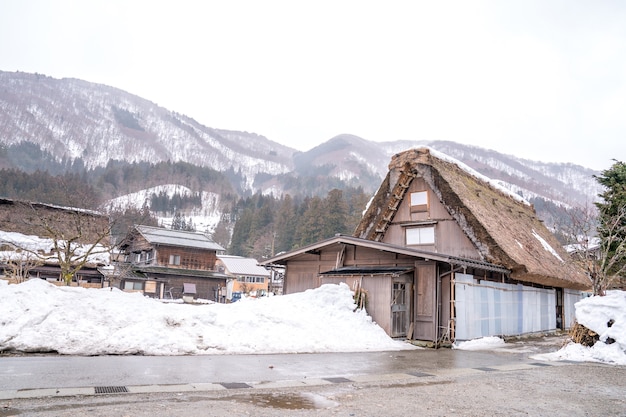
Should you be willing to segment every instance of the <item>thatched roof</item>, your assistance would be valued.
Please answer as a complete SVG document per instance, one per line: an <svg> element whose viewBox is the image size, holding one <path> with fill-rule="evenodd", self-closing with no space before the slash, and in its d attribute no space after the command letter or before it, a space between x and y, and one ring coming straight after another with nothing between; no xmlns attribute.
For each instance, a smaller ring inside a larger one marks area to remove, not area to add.
<svg viewBox="0 0 626 417"><path fill-rule="evenodd" d="M588 289L591 283L581 269L575 265L555 237L538 218L532 206L459 163L448 157L426 148L417 148L394 155L389 166L389 172L363 217L355 232L355 236L372 239L374 230L380 222L386 207L392 197L392 190L400 178L407 173L423 178L477 249L482 261L500 265L512 271L510 277L516 280L550 286L580 289Z"/></svg>

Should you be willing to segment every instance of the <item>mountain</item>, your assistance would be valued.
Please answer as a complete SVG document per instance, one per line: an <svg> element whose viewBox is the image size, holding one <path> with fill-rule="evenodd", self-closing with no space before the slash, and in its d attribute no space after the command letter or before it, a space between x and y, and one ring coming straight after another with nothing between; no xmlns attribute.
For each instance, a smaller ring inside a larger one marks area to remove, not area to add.
<svg viewBox="0 0 626 417"><path fill-rule="evenodd" d="M246 186L251 187L255 175L260 172L287 173L293 169L292 160L294 150L253 133L222 130L203 126L191 118L165 109L147 100L115 88L74 79L58 79L36 74L0 72L0 142L8 146L32 141L57 161L81 159L87 168L104 166L111 160L134 162L182 161L223 171L231 168L242 173L249 182Z"/></svg>
<svg viewBox="0 0 626 417"><path fill-rule="evenodd" d="M0 71L0 168L14 168L30 172L36 169L65 170L78 167L92 170L107 166L111 161L140 162L179 161L229 174L235 190L244 193L323 195L331 189L348 186L361 187L368 193L373 193L386 173L392 155L415 146L428 146L459 160L485 176L502 181L503 185L531 201L542 201L559 206L582 205L596 199L600 188L593 177L597 172L579 165L548 163L526 160L492 150L445 141L411 141L373 142L348 134L339 135L306 152L301 152L254 133L225 130L204 126L192 118L161 107L148 100L109 86L69 78L57 79L38 74ZM130 188L129 193L141 193L143 189L169 183ZM110 195L118 201L124 201L124 195ZM216 206L207 209L218 218ZM215 191L190 189L190 192Z"/></svg>

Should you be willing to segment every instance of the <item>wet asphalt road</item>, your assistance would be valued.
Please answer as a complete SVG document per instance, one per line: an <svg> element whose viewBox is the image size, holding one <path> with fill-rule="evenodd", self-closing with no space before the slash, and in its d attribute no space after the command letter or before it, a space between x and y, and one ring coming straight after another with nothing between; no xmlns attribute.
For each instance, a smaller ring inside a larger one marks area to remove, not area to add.
<svg viewBox="0 0 626 417"><path fill-rule="evenodd" d="M246 416L288 417L335 416L358 417L418 415L441 416L626 416L626 367L588 363L544 362L531 358L533 354L558 350L563 338L544 338L507 344L504 350L475 352L446 349L431 349L389 352L271 355L158 357L131 356L90 357L34 356L0 356L0 417L75 417ZM98 388L124 388L124 391L99 393Z"/></svg>
<svg viewBox="0 0 626 417"><path fill-rule="evenodd" d="M290 381L314 378L350 378L356 375L366 375L408 373L427 373L444 370L485 368L504 365L537 363L529 358L530 354L548 350L557 350L553 340L543 345L536 343L521 343L499 352L477 352L446 349L419 349L389 352L259 355L187 356L106 356L88 357L47 355L43 356L10 356L0 357L0 391L53 388L114 386L135 386L210 383L247 383L265 381Z"/></svg>

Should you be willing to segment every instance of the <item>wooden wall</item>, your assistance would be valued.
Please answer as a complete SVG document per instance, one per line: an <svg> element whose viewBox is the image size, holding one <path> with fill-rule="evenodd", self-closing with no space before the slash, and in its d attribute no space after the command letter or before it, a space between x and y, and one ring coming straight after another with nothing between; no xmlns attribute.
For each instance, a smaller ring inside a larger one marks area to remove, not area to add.
<svg viewBox="0 0 626 417"><path fill-rule="evenodd" d="M171 294L174 299L182 297L184 283L192 283L196 285L196 298L205 299L215 301L215 288L220 287L224 287L226 284L224 279L196 277L191 277L168 275L160 275L158 280L162 281L165 280L164 297L169 297L169 290L171 290Z"/></svg>
<svg viewBox="0 0 626 417"><path fill-rule="evenodd" d="M437 305L436 288L437 272L435 262L415 262L415 277L416 281L415 285L416 289L415 293L414 324L414 339L423 340L433 341L437 340Z"/></svg>
<svg viewBox="0 0 626 417"><path fill-rule="evenodd" d="M320 273L335 269L337 265L337 254L341 249L340 244L333 247L328 247L315 254L304 254L289 260L286 265L284 293L288 294L316 288L325 283L335 283L344 282L354 289L357 281L361 281L363 287L368 293L368 301L367 310L370 315L387 333L391 334L391 299L393 278L389 275L320 276ZM403 266L415 268L415 274L408 279L413 293L410 320L414 322L413 339L435 341L438 337L438 329L437 272L437 263L433 261L416 262L416 258L363 247L347 245L345 250L342 266ZM439 315L449 316L449 312L443 311ZM441 302L449 304L449 297ZM450 296L449 289L444 295Z"/></svg>
<svg viewBox="0 0 626 417"><path fill-rule="evenodd" d="M156 261L158 265L170 268L176 268L202 270L214 270L217 257L215 251L211 251L199 249L168 246L159 245L156 249ZM174 265L169 263L170 259L170 255L180 255L180 265Z"/></svg>
<svg viewBox="0 0 626 417"><path fill-rule="evenodd" d="M343 282L347 284L354 291L359 285L367 292L366 305L367 312L378 325L385 330L386 334L391 334L391 314L390 307L391 303L392 279L390 275L385 275L363 276L322 276L320 280L321 284L331 283L336 284Z"/></svg>
<svg viewBox="0 0 626 417"><path fill-rule="evenodd" d="M412 182L391 223L385 234L383 242L397 245L406 246L405 229L412 224L433 221L435 228L435 244L410 246L417 249L473 259L479 258L478 252L474 246L457 223L450 215L437 196L422 178L416 178ZM420 191L428 191L428 210L421 212L411 212L410 205L410 193Z"/></svg>

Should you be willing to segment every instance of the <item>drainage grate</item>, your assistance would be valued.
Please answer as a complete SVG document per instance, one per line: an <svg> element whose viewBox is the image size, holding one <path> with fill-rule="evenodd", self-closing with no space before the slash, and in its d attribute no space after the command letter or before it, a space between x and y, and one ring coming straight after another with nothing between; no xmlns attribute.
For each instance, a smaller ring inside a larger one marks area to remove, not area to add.
<svg viewBox="0 0 626 417"><path fill-rule="evenodd" d="M409 372L408 375L411 375L417 377L430 377L435 376L432 374L420 372Z"/></svg>
<svg viewBox="0 0 626 417"><path fill-rule="evenodd" d="M253 387L245 383L240 383L236 382L230 383L225 383L223 382L219 384L223 386L227 389L236 389L251 388Z"/></svg>
<svg viewBox="0 0 626 417"><path fill-rule="evenodd" d="M553 366L547 363L544 363L536 362L534 363L530 363L530 365L541 367L544 367Z"/></svg>
<svg viewBox="0 0 626 417"><path fill-rule="evenodd" d="M102 394L121 393L129 393L128 389L124 386L107 386L103 387L95 387L95 394Z"/></svg>
<svg viewBox="0 0 626 417"><path fill-rule="evenodd" d="M340 377L332 377L330 378L323 378L323 379L332 383L337 383L354 382L351 380L346 378Z"/></svg>
<svg viewBox="0 0 626 417"><path fill-rule="evenodd" d="M497 371L497 369L486 367L477 367L479 368L474 368L474 369L486 372L492 372Z"/></svg>

